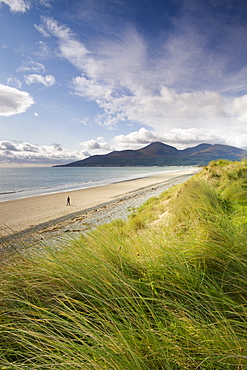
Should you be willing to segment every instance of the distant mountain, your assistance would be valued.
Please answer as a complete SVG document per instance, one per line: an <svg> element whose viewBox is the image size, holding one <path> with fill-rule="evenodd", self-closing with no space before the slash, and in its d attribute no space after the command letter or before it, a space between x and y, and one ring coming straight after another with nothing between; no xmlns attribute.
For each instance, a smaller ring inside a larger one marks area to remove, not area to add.
<svg viewBox="0 0 247 370"><path fill-rule="evenodd" d="M185 149L180 151L181 155L185 156L187 155L191 155L197 152L201 152L201 151L209 149L209 151L212 146L211 144L203 143L204 144L200 144L194 147Z"/></svg>
<svg viewBox="0 0 247 370"><path fill-rule="evenodd" d="M139 153L140 153L145 157L153 157L172 156L170 155L175 156L179 155L179 151L174 147L158 142L154 142L145 147L135 151Z"/></svg>
<svg viewBox="0 0 247 370"><path fill-rule="evenodd" d="M182 165L207 165L210 161L219 159L240 160L243 158L247 158L247 151L232 146L217 144L213 145L207 143L203 143L194 147L181 150L179 150L174 147L158 142L154 142L143 148L136 150L132 150L114 151L105 155L97 155L91 156L85 159L63 165L53 166L56 167L97 167L130 166L162 166L173 165L177 166Z"/></svg>

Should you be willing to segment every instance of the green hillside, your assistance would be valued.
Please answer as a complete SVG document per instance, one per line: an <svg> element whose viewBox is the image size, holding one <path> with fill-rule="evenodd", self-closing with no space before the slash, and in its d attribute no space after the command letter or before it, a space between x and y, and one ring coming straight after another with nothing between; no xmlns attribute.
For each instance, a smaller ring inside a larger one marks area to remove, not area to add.
<svg viewBox="0 0 247 370"><path fill-rule="evenodd" d="M126 222L118 220L100 227L79 239L66 241L63 246L47 246L45 251L20 254L12 252L1 264L1 273L0 277L1 295L0 369L62 369L66 370L89 369L125 370L234 369L247 369L247 161L229 162L224 160L211 163L185 183L170 189L157 198L153 198L133 213Z"/></svg>

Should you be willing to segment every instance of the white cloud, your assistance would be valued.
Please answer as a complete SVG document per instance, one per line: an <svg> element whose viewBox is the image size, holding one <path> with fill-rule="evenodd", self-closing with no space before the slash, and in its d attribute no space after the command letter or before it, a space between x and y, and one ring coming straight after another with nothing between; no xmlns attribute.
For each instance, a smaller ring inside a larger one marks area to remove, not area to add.
<svg viewBox="0 0 247 370"><path fill-rule="evenodd" d="M210 120L221 119L225 117L224 106L224 102L222 98L218 93L210 91L202 91L190 93L177 93L173 90L162 86L159 93L153 94L137 94L134 96L117 97L107 101L100 101L99 106L105 110L106 114L101 117L106 119L105 124L109 126L109 120L116 118L118 119L115 121L126 120L137 122L144 124L155 129L163 128L170 129L175 126L185 127L186 128L193 127L198 120L204 120L206 126L210 124Z"/></svg>
<svg viewBox="0 0 247 370"><path fill-rule="evenodd" d="M136 149L140 148L153 142L162 142L174 146L179 149L186 148L190 145L195 145L206 142L211 144L218 143L226 143L224 139L220 136L215 135L213 132L208 132L208 131L195 128L185 129L172 129L168 131L161 133L142 128L137 131L132 132L126 135L119 135L114 138L113 141L116 147L121 150L129 148Z"/></svg>
<svg viewBox="0 0 247 370"><path fill-rule="evenodd" d="M28 10L30 9L31 3L32 2L25 0L27 1L21 0L0 0L0 5L3 4L9 5L11 12L20 12L24 13Z"/></svg>
<svg viewBox="0 0 247 370"><path fill-rule="evenodd" d="M109 152L114 150L114 148L109 145L105 140L104 138L100 137L96 139L98 140L91 140L83 142L80 143L84 150L89 151L93 154L100 152L100 153L105 152Z"/></svg>
<svg viewBox="0 0 247 370"><path fill-rule="evenodd" d="M39 151L39 146L37 145L35 145L24 142L25 143L20 143L16 145L16 149L17 148L19 152L27 152L38 153Z"/></svg>
<svg viewBox="0 0 247 370"><path fill-rule="evenodd" d="M241 122L242 123L247 123L247 95L243 95L243 96L233 99L233 101L228 104L227 111L228 113L237 119L237 121Z"/></svg>
<svg viewBox="0 0 247 370"><path fill-rule="evenodd" d="M111 140L116 150L133 149L138 149L156 141L171 145L179 149L183 149L195 146L202 143L219 144L231 145L240 148L247 148L246 144L247 142L247 131L246 129L239 132L238 127L233 127L229 129L222 130L220 126L218 129L204 129L196 127L194 128L184 129L180 128L176 128L169 130L165 130L162 132L152 131L142 128L137 131L132 132L126 135L120 135L116 136Z"/></svg>
<svg viewBox="0 0 247 370"><path fill-rule="evenodd" d="M112 89L112 84L110 79L106 78L106 68L101 58L97 59L96 55L90 52L84 44L78 40L75 34L67 27L63 25L59 25L57 21L52 18L43 18L43 24L35 27L42 33L47 35L45 36L52 35L58 39L58 48L60 56L66 59L80 71L82 75L75 78L73 82L76 92L82 96L88 97L94 99L109 99Z"/></svg>
<svg viewBox="0 0 247 370"><path fill-rule="evenodd" d="M24 91L19 90L15 88L7 86L0 84L0 116L10 116L21 113L25 112L34 102L33 98L30 95L30 94Z"/></svg>
<svg viewBox="0 0 247 370"><path fill-rule="evenodd" d="M113 40L110 39L106 41L99 42L97 46L98 47L97 54L99 56L97 60L101 67L100 71L102 79L103 77L109 81L114 80L115 88L123 94L130 93L135 94L139 92L147 93L153 86L153 80L154 76L150 74L150 66L148 67L149 62L148 53L148 46L139 33L136 32L134 28L129 28L124 33L119 35Z"/></svg>
<svg viewBox="0 0 247 370"><path fill-rule="evenodd" d="M173 90L169 89L166 87L162 86L160 93L161 104L164 104L165 108L169 110L168 114L170 117L173 113L178 118L194 119L195 118L206 118L204 119L222 117L225 115L223 107L223 100L221 96L217 92L209 91L201 91L189 92L177 93Z"/></svg>
<svg viewBox="0 0 247 370"><path fill-rule="evenodd" d="M34 83L38 83L42 84L46 87L48 87L53 86L56 82L55 76L49 75L44 76L36 74L30 74L32 75L25 76L25 80L26 84L30 84L29 85Z"/></svg>
<svg viewBox="0 0 247 370"><path fill-rule="evenodd" d="M19 12L24 13L30 9L33 1L34 4L36 2L32 0L0 0L0 7L1 5L1 4L5 4L9 6L11 12ZM56 0L37 0L36 3L40 3L40 5L51 8L51 3Z"/></svg>
<svg viewBox="0 0 247 370"><path fill-rule="evenodd" d="M18 164L53 164L66 163L82 159L90 155L90 154L83 150L81 151L73 151L63 148L60 144L44 145L35 145L28 143L24 142L20 142L0 141L0 160L2 163L9 164L13 163Z"/></svg>
<svg viewBox="0 0 247 370"><path fill-rule="evenodd" d="M73 79L73 84L75 88L76 92L76 94L85 97L87 97L93 100L102 99L106 99L106 100L110 99L110 96L112 92L111 86L107 85L105 87L104 83L95 81L94 79L86 79L85 77L81 76L82 77L77 77Z"/></svg>
<svg viewBox="0 0 247 370"><path fill-rule="evenodd" d="M157 141L164 141L164 136L154 132L152 132L144 128L142 128L137 131L132 132L126 135L119 135L114 138L114 142L119 146L127 147L130 145L136 145L138 146L151 143Z"/></svg>
<svg viewBox="0 0 247 370"><path fill-rule="evenodd" d="M49 8L51 7L51 3L55 1L56 0L39 0L41 5L42 5Z"/></svg>
<svg viewBox="0 0 247 370"><path fill-rule="evenodd" d="M22 86L22 84L20 80L15 77L8 77L7 80L7 84L13 87L19 88L19 90Z"/></svg>
<svg viewBox="0 0 247 370"><path fill-rule="evenodd" d="M0 144L0 150L3 151L18 151L18 150L15 144L12 143L8 141L1 141Z"/></svg>
<svg viewBox="0 0 247 370"><path fill-rule="evenodd" d="M34 24L35 29L40 33L41 33L43 37L47 38L50 37L50 33L46 31L45 27L42 25L38 25Z"/></svg>
<svg viewBox="0 0 247 370"><path fill-rule="evenodd" d="M74 33L67 27L63 25L59 25L53 18L49 18L43 17L43 24L35 27L43 34L46 33L46 37L50 35L57 37L59 44L59 50L62 57L68 60L81 71L85 62L88 66L89 59L94 65L94 60L88 56L89 52L84 44L80 43L77 39Z"/></svg>
<svg viewBox="0 0 247 370"><path fill-rule="evenodd" d="M190 145L197 145L201 143L205 143L216 144L218 143L223 144L227 144L226 139L222 135L218 135L212 130L201 129L195 128L183 129L179 128L177 129L173 129L163 134L163 141L171 143L176 146L180 148L186 148Z"/></svg>
<svg viewBox="0 0 247 370"><path fill-rule="evenodd" d="M45 66L41 63L31 60L23 62L21 66L17 69L17 72L27 72L44 73L45 71Z"/></svg>
<svg viewBox="0 0 247 370"><path fill-rule="evenodd" d="M90 118L88 117L86 117L82 119L80 118L74 118L73 121L74 122L78 125L82 126L80 125L89 126L90 124Z"/></svg>

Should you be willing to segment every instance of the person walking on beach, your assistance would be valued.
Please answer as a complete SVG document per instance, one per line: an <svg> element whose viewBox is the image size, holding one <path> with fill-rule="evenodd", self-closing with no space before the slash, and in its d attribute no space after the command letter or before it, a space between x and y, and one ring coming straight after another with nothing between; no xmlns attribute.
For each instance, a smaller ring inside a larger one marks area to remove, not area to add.
<svg viewBox="0 0 247 370"><path fill-rule="evenodd" d="M67 206L71 205L70 204L70 197L68 195L67 202Z"/></svg>

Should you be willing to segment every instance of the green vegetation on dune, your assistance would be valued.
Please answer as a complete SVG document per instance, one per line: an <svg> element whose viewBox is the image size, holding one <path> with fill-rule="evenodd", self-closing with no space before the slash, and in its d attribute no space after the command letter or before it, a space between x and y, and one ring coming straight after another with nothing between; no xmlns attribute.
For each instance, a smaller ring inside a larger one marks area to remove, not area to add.
<svg viewBox="0 0 247 370"><path fill-rule="evenodd" d="M46 247L45 253L16 254L1 262L0 289L0 369L64 369L68 370L87 369L127 370L228 369L247 370L247 161L230 162L224 160L211 163L185 183L170 189L157 198L152 198L130 216L127 222L118 220L100 227L77 240L69 240L64 248Z"/></svg>

